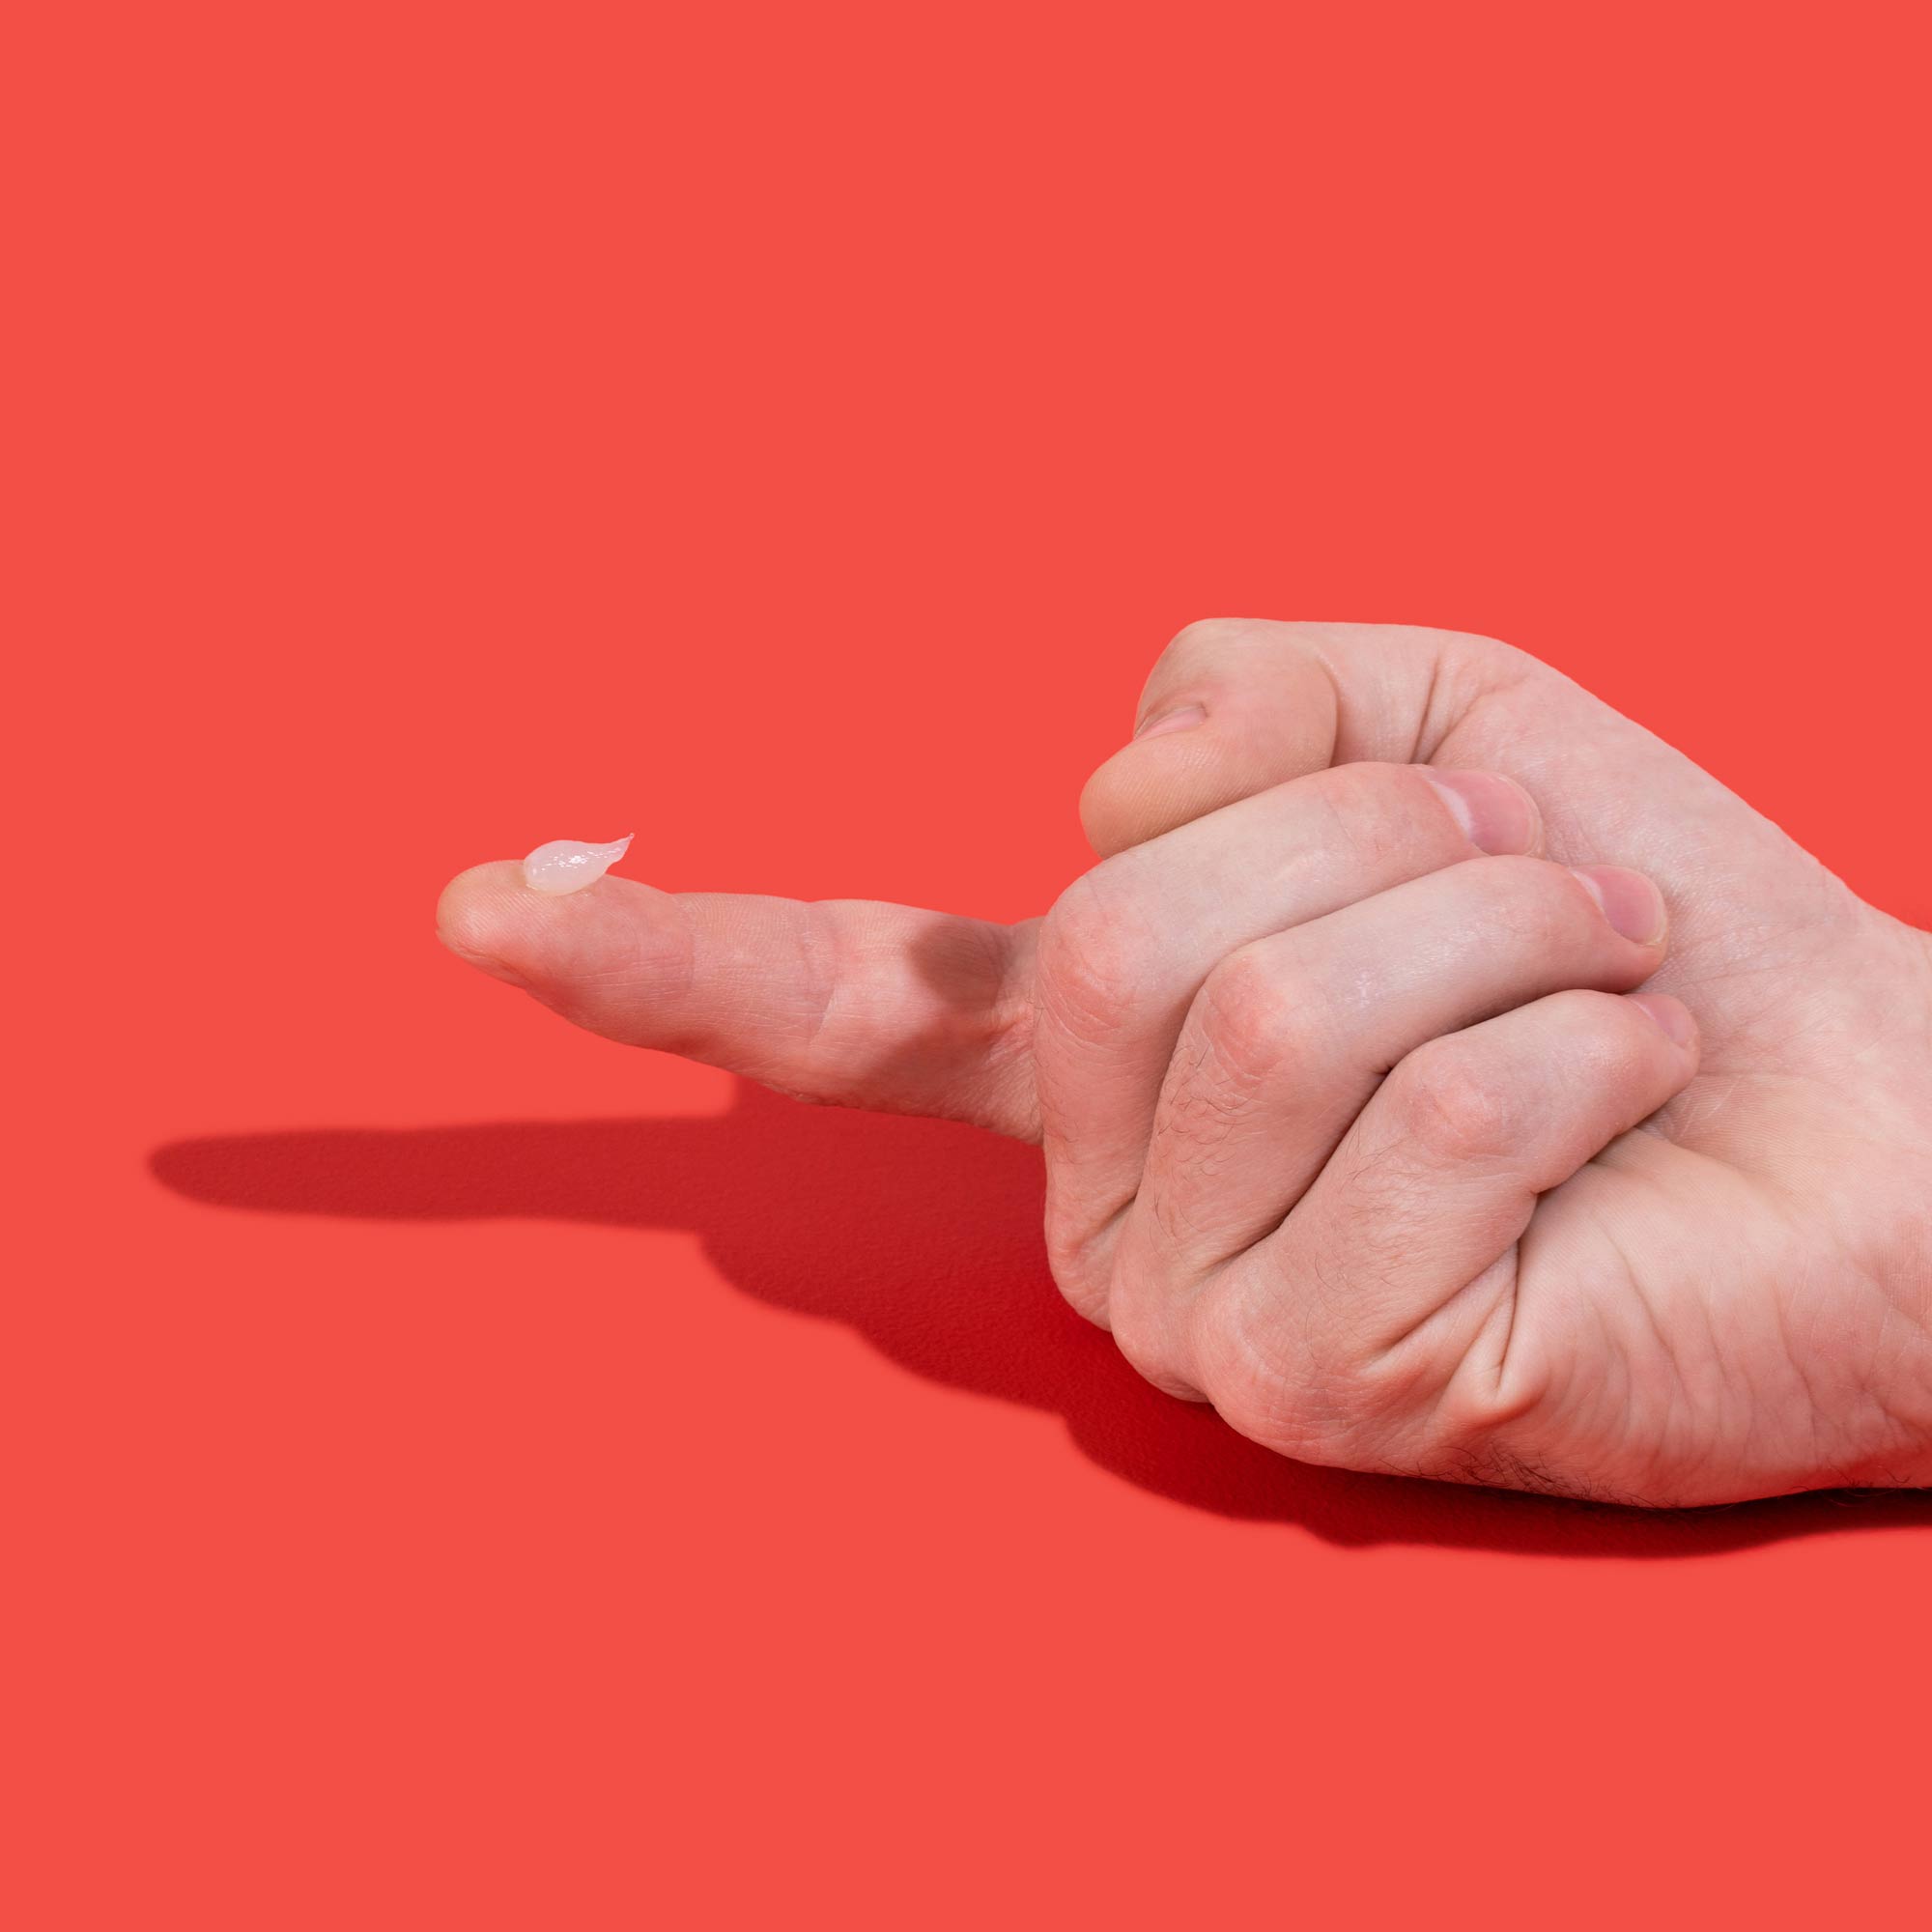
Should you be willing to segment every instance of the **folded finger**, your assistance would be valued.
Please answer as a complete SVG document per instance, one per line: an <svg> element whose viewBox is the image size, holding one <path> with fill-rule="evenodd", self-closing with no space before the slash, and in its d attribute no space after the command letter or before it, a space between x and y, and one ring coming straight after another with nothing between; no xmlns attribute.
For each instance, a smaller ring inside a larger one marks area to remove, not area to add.
<svg viewBox="0 0 1932 1932"><path fill-rule="evenodd" d="M1698 1065L1696 1027L1683 1005L1667 996L1567 990L1429 1043L1407 1056L1384 1082L1284 1226L1218 1273L1203 1291L1190 1331L1192 1374L1237 1428L1313 1461L1416 1460L1413 1443L1395 1449L1404 1433L1425 1428L1457 1369L1480 1355L1484 1412L1498 1417L1532 1396L1513 1385L1512 1329L1523 1321L1513 1256L1543 1193L1560 1185L1685 1088Z"/></svg>
<svg viewBox="0 0 1932 1932"><path fill-rule="evenodd" d="M1086 1313L1100 1313L1109 1232L1138 1189L1162 1081L1191 1003L1217 962L1234 950L1486 851L1527 851L1540 839L1540 817L1526 793L1501 776L1364 763L1321 772L1247 799L1106 861L1062 896L1039 933L1033 1039L1049 1167L1049 1244L1062 1286Z"/></svg>
<svg viewBox="0 0 1932 1932"><path fill-rule="evenodd" d="M1453 866L1230 953L1209 976L1190 1009L1164 1085L1139 1193L1122 1236L1123 1280L1158 1284L1161 1294L1186 1294L1202 1277L1277 1227L1310 1186L1388 1071L1425 1043L1568 987L1628 992L1655 973L1665 952L1665 908L1655 885L1641 874L1608 867L1573 870L1540 859L1490 857Z"/></svg>

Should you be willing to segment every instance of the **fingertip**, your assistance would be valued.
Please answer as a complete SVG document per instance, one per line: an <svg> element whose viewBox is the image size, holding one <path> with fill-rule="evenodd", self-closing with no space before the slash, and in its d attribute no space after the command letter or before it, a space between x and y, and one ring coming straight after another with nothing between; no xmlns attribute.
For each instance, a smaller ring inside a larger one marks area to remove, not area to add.
<svg viewBox="0 0 1932 1932"><path fill-rule="evenodd" d="M1623 938L1648 949L1661 950L1666 945L1668 930L1668 909L1660 889L1648 875L1629 867L1614 866L1585 866L1569 867L1615 931Z"/></svg>
<svg viewBox="0 0 1932 1932"><path fill-rule="evenodd" d="M1665 1035L1677 1048L1693 1057L1699 1049L1699 1032L1695 1019L1684 1003L1671 996L1658 993L1638 993L1626 996L1630 1003L1644 1012Z"/></svg>
<svg viewBox="0 0 1932 1932"><path fill-rule="evenodd" d="M1522 785L1503 774L1478 769L1439 769L1424 765L1415 768L1445 805L1464 837L1482 852L1492 855L1541 855L1545 848L1543 817L1536 801Z"/></svg>
<svg viewBox="0 0 1932 1932"><path fill-rule="evenodd" d="M689 975L690 938L672 896L637 881L606 876L569 895L547 894L529 887L520 862L497 862L473 867L452 879L438 901L438 934L448 950L479 971L522 990L589 1031L639 1043L660 1044L668 1036L664 997Z"/></svg>
<svg viewBox="0 0 1932 1932"><path fill-rule="evenodd" d="M1095 855L1106 859L1185 822L1205 809L1203 774L1210 775L1217 754L1204 711L1192 723L1167 730L1145 731L1114 753L1094 772L1083 789L1078 807L1083 829Z"/></svg>
<svg viewBox="0 0 1932 1932"><path fill-rule="evenodd" d="M436 922L437 936L447 949L472 966L511 984L526 986L528 982L512 962L521 949L519 939L527 926L524 908L519 902L534 898L524 884L521 867L516 862L500 861L475 866L459 874L445 886L437 903Z"/></svg>
<svg viewBox="0 0 1932 1932"><path fill-rule="evenodd" d="M1164 834L1234 802L1325 767L1334 759L1338 712L1337 689L1321 660L1295 627L1212 619L1186 627L1162 653L1143 691L1133 737L1094 773L1081 797L1081 819L1092 846L1103 859Z"/></svg>

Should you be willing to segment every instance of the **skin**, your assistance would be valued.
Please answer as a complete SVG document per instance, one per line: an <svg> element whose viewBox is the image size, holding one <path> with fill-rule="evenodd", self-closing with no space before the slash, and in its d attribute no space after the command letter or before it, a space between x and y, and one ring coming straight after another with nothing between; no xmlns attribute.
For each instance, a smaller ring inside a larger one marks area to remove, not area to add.
<svg viewBox="0 0 1932 1932"><path fill-rule="evenodd" d="M1047 1246L1057 1281L1150 1379L1282 1453L1312 1462L1661 1506L1723 1502L1819 1487L1932 1484L1932 937L1873 909L1707 773L1548 668L1492 639L1420 629L1224 621L1183 631L1148 679L1136 737L1089 781L1081 814L1100 860L1042 918L1009 927L892 905L661 893L614 876L565 899L529 893L514 864L477 867L446 888L438 924L451 950L598 1034L707 1061L803 1099L957 1118L1040 1144L1048 1166Z"/></svg>

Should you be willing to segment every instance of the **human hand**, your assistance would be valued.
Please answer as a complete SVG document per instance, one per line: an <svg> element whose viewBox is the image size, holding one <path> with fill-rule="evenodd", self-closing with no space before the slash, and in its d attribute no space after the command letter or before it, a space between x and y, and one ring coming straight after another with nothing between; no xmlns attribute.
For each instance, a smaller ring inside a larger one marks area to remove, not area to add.
<svg viewBox="0 0 1932 1932"><path fill-rule="evenodd" d="M1044 918L1009 927L893 906L660 893L615 877L560 900L526 891L516 866L483 866L451 883L438 916L451 948L593 1031L724 1065L800 1097L960 1118L1043 1144L1048 1165L1048 1251L1063 1290L1160 1386L1208 1399L1243 1433L1299 1459L1657 1504L1713 1502L1825 1485L1932 1482L1932 939L1872 909L1706 774L1549 668L1489 639L1400 628L1216 623L1184 631L1153 670L1140 710L1149 727L1089 781L1082 813L1102 860Z"/></svg>

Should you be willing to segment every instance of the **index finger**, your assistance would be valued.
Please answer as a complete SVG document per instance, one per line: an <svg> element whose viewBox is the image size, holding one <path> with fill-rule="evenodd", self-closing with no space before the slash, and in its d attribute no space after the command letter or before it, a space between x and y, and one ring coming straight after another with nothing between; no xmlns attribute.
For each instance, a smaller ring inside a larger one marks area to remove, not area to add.
<svg viewBox="0 0 1932 1932"><path fill-rule="evenodd" d="M1035 921L1012 926L889 903L855 900L807 902L761 895L667 893L613 875L564 897L531 891L515 863L497 862L463 872L445 888L438 907L438 935L466 961L525 990L577 1025L623 1043L657 1048L734 1071L801 1099L964 1120L1023 1139L1037 1138L1037 1114L1030 1060L1023 1050Z"/></svg>

